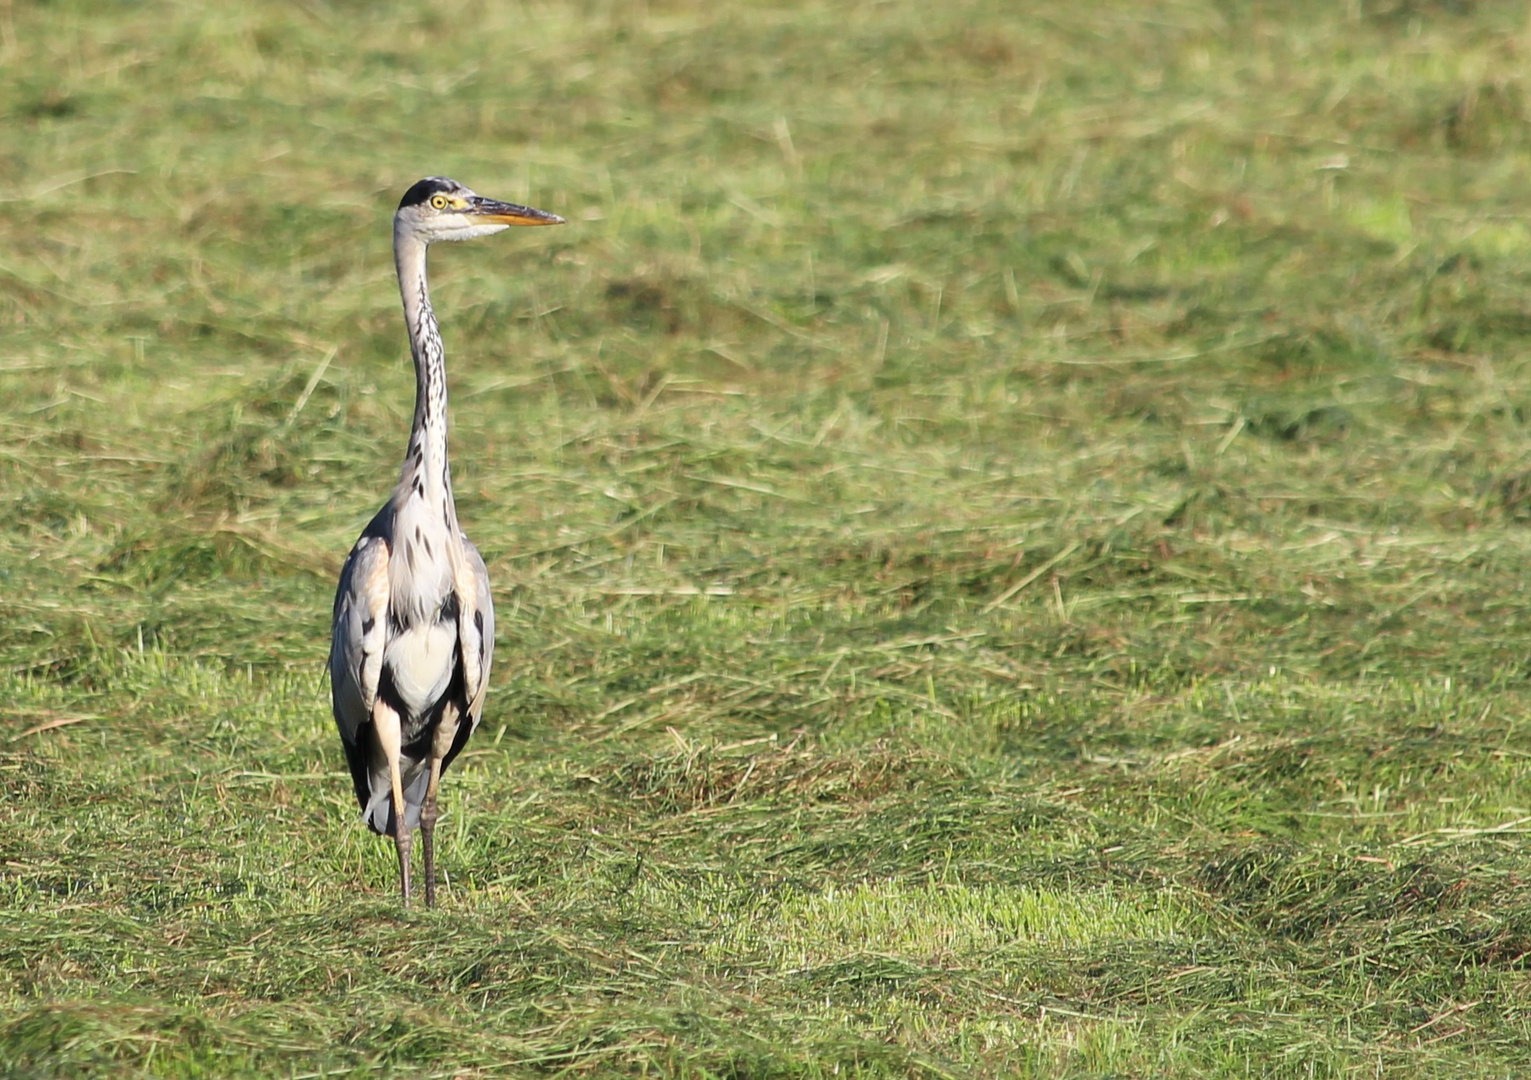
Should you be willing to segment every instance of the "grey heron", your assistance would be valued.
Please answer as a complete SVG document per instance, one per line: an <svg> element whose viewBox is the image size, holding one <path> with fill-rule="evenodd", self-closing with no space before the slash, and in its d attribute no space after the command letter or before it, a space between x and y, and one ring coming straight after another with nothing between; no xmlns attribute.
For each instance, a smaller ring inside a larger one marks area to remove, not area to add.
<svg viewBox="0 0 1531 1080"><path fill-rule="evenodd" d="M412 832L419 827L424 843L425 904L435 903L434 827L437 819L437 790L442 773L461 750L482 716L494 640L492 599L484 560L458 524L452 492L447 446L447 387L443 344L427 291L427 248L432 242L483 237L510 227L562 224L558 215L482 197L449 178L421 179L404 194L394 218L394 255L416 375L416 400L412 428L398 484L351 550L340 577L335 600L329 665L333 710L364 819L372 831L395 838L403 904L410 904Z"/></svg>

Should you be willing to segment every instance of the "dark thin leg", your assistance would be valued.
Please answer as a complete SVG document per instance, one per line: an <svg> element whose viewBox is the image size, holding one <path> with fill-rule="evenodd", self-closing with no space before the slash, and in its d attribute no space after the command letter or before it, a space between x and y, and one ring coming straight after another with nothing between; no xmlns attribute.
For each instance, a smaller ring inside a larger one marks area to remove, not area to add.
<svg viewBox="0 0 1531 1080"><path fill-rule="evenodd" d="M432 909L435 905L435 888L434 831L436 808L434 800L426 803L422 809L421 830L424 846L425 906Z"/></svg>
<svg viewBox="0 0 1531 1080"><path fill-rule="evenodd" d="M421 816L421 829L424 845L425 900L426 908L435 907L435 887L436 881L434 851L434 829L438 816L437 793L441 767L441 758L433 757L431 765L431 774Z"/></svg>
<svg viewBox="0 0 1531 1080"><path fill-rule="evenodd" d="M403 813L397 815L395 840L399 864L399 872L402 903L404 907L408 908L411 898L410 854L412 845L412 840Z"/></svg>

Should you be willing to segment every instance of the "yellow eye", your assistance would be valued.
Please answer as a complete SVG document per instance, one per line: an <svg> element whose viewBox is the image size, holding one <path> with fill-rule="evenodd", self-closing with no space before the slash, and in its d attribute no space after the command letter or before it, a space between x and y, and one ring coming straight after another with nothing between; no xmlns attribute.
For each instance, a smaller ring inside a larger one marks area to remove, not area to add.
<svg viewBox="0 0 1531 1080"><path fill-rule="evenodd" d="M434 209L441 210L446 209L448 205L448 201L447 197L441 194L436 194L430 198L430 204Z"/></svg>

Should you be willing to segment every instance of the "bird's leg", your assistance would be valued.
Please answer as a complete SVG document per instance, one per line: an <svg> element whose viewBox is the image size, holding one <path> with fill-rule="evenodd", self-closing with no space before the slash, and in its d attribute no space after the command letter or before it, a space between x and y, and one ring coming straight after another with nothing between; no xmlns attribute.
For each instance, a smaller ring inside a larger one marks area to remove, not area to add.
<svg viewBox="0 0 1531 1080"><path fill-rule="evenodd" d="M434 828L438 817L437 792L444 760L456 737L459 715L455 706L449 704L444 708L433 738L429 780L421 816L421 829L424 846L425 902L428 909L435 906L435 892Z"/></svg>
<svg viewBox="0 0 1531 1080"><path fill-rule="evenodd" d="M373 716L377 738L388 765L394 814L394 835L399 865L400 886L403 906L409 905L411 895L410 872L410 853L412 838L408 828L400 765L402 732L400 718L392 708L380 700L374 705Z"/></svg>
<svg viewBox="0 0 1531 1080"><path fill-rule="evenodd" d="M399 868L400 885L402 906L408 907L411 899L411 886L410 855L412 844L412 837L408 827L399 766L396 760L390 768L395 814L395 842Z"/></svg>
<svg viewBox="0 0 1531 1080"><path fill-rule="evenodd" d="M427 908L433 908L435 904L435 889L434 828L438 816L437 791L441 770L442 758L433 755L430 766L430 778L421 815L421 830L424 846L425 902Z"/></svg>

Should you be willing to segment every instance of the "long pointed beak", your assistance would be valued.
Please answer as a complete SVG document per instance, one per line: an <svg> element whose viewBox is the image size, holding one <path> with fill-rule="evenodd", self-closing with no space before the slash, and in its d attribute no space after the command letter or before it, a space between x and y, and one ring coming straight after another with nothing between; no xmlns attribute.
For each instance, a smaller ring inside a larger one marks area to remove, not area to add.
<svg viewBox="0 0 1531 1080"><path fill-rule="evenodd" d="M528 207L476 196L469 200L468 213L488 223L516 226L538 226L563 224L566 220L555 214Z"/></svg>

